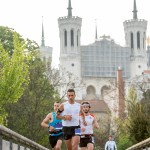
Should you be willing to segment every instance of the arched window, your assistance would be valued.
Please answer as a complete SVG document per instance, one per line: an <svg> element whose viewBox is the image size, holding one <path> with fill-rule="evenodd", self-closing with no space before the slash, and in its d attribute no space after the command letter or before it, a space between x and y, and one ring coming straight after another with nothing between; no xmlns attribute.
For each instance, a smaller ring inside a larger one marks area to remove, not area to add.
<svg viewBox="0 0 150 150"><path fill-rule="evenodd" d="M130 34L130 38L131 42L130 40L131 44L131 49L135 48L134 47L134 44L133 33Z"/></svg>
<svg viewBox="0 0 150 150"><path fill-rule="evenodd" d="M108 94L110 90L110 87L106 85L104 85L101 89L101 96L103 100L104 96Z"/></svg>
<svg viewBox="0 0 150 150"><path fill-rule="evenodd" d="M143 50L145 47L145 31L143 34Z"/></svg>
<svg viewBox="0 0 150 150"><path fill-rule="evenodd" d="M66 48L67 45L67 31L65 29L64 34L64 44Z"/></svg>
<svg viewBox="0 0 150 150"><path fill-rule="evenodd" d="M71 30L71 46L74 46L74 32L75 31Z"/></svg>
<svg viewBox="0 0 150 150"><path fill-rule="evenodd" d="M77 46L79 46L78 39L78 33L77 36Z"/></svg>
<svg viewBox="0 0 150 150"><path fill-rule="evenodd" d="M95 88L91 85L87 87L86 91L87 95L86 93L86 99L89 100L96 99L96 92Z"/></svg>
<svg viewBox="0 0 150 150"><path fill-rule="evenodd" d="M137 48L140 49L140 32L137 32Z"/></svg>
<svg viewBox="0 0 150 150"><path fill-rule="evenodd" d="M78 29L77 34L77 46L79 46L79 39L80 31Z"/></svg>
<svg viewBox="0 0 150 150"><path fill-rule="evenodd" d="M95 95L96 91L95 93L95 88L92 86L88 86L87 89L87 94L91 95Z"/></svg>

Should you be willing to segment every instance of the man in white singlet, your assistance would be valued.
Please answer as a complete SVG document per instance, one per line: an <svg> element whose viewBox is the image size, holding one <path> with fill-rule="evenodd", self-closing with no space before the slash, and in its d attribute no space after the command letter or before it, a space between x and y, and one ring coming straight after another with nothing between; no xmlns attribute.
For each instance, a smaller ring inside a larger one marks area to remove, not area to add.
<svg viewBox="0 0 150 150"><path fill-rule="evenodd" d="M82 114L80 117L81 134L80 142L79 147L80 145L80 150L93 150L94 146L94 140L93 127L98 128L99 128L99 126L95 117L92 113L89 112L91 107L89 102L83 102L82 105L82 110L84 114L86 123L86 127L82 121Z"/></svg>
<svg viewBox="0 0 150 150"><path fill-rule="evenodd" d="M81 104L77 103L74 99L75 99L75 93L74 89L69 89L67 92L68 101L65 102L61 104L57 112L57 119L62 119L62 123L63 129L64 139L66 146L68 150L78 150L78 146L80 141L80 123L79 123L81 110L82 109ZM84 119L84 115L83 114L82 121L86 124Z"/></svg>

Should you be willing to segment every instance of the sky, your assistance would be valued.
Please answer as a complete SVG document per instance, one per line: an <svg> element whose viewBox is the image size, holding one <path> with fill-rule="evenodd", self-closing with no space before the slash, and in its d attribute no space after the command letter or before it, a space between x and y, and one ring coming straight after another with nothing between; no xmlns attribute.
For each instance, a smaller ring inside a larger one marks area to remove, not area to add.
<svg viewBox="0 0 150 150"><path fill-rule="evenodd" d="M59 42L59 38L58 17L68 16L67 15L68 0L0 0L1 9L0 10L0 26L6 26L12 28L25 38L36 41L39 45L41 44L42 24L42 17L43 15L43 20L45 41L45 45L48 46L53 47L53 61L52 63L54 67L57 67L59 63L59 51L60 47ZM125 20L129 20L133 18L133 4L134 0L71 0L72 10L72 15L77 16L82 18L81 37L81 45L87 45L93 43L95 39L95 24L97 24L97 33L98 37L104 35L109 35L117 43L123 46L125 44L123 23ZM150 36L150 0L136 0L136 2L138 13L138 19L144 19L148 21L147 32L147 36Z"/></svg>

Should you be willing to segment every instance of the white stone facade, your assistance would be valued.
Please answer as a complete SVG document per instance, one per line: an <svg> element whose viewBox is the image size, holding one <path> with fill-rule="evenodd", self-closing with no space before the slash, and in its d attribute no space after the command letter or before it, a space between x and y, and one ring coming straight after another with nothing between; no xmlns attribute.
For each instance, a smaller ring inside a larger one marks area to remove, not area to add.
<svg viewBox="0 0 150 150"><path fill-rule="evenodd" d="M147 69L147 64L148 60L147 60L146 43L146 35L147 25L147 21L146 21L142 19L139 19L135 18L137 19L128 20L124 22L124 26L125 36L126 45L128 45L131 49L131 55L130 72L131 72L130 76L131 78L142 74L143 71Z"/></svg>
<svg viewBox="0 0 150 150"><path fill-rule="evenodd" d="M117 90L116 80L118 67L121 67L123 78L125 80L141 75L148 67L147 65L148 63L146 45L146 41L147 21L141 19L137 19L136 8L134 6L135 10L133 11L134 15L133 19L124 21L125 42L126 44L124 47L115 43L109 36L101 36L101 38L97 39L91 44L82 46L80 41L81 37L81 29L82 19L71 15L65 17L61 17L58 19L60 42L60 72L63 78L63 85L60 90L60 95L65 101L67 98L65 94L68 88L74 88L76 92L76 100L97 100L104 101L108 107L111 112L112 116L116 117L119 116L119 112L121 107L119 106L120 102L119 97L120 95ZM72 75L72 79L67 75L68 71ZM72 10L71 6L69 6L70 11Z"/></svg>

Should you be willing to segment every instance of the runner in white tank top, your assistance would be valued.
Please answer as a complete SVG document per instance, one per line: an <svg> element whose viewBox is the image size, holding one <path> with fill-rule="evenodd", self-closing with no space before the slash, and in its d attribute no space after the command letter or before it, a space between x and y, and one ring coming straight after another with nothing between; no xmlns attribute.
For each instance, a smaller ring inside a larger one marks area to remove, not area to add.
<svg viewBox="0 0 150 150"><path fill-rule="evenodd" d="M68 150L78 150L78 146L80 141L80 131L79 116L82 112L81 108L82 109L81 105L74 100L75 98L75 91L73 89L69 89L67 92L68 101L61 104L57 112L57 119L62 119L63 132L64 136L65 143ZM85 119L83 114L82 118L82 122L83 120L84 124L86 124Z"/></svg>
<svg viewBox="0 0 150 150"><path fill-rule="evenodd" d="M89 112L91 107L89 102L83 102L82 105L82 110L84 114L86 123L86 127L84 124L82 120L82 116L80 116L80 120L81 132L81 137L79 147L80 145L80 150L85 150L87 148L89 150L93 150L94 146L93 147L94 142L93 127L93 126L97 128L99 128L99 126L96 119L94 115Z"/></svg>
<svg viewBox="0 0 150 150"><path fill-rule="evenodd" d="M62 125L67 127L74 126L79 126L79 115L81 107L81 105L79 103L75 102L73 103L75 104L70 104L68 101L63 103L64 107L64 110L61 115L65 115L63 116L70 115L72 117L71 121L69 120L62 120Z"/></svg>

